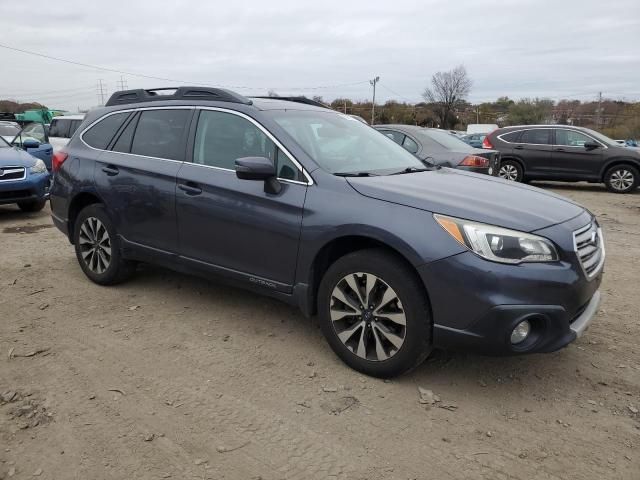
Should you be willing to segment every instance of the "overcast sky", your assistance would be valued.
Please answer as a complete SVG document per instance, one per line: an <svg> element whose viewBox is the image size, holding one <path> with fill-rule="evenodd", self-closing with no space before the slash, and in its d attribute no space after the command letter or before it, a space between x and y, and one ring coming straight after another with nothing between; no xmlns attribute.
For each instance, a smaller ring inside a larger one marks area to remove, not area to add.
<svg viewBox="0 0 640 480"><path fill-rule="evenodd" d="M611 98L640 99L640 0L548 0L366 1L326 0L313 2L277 0L261 1L178 1L141 0L3 1L0 17L0 44L79 62L138 74L179 80L175 83L122 74L128 88L149 88L182 84L205 84L225 86L246 94L265 94L271 89L280 94L322 95L327 101L342 96L363 100L371 96L370 78L381 76L376 100L418 101L432 74L464 63L473 82L470 101L492 100L499 96L594 99L599 91ZM101 78L108 94L116 90L121 75L43 58L0 48L0 99L9 97L73 110L99 104L96 85Z"/></svg>

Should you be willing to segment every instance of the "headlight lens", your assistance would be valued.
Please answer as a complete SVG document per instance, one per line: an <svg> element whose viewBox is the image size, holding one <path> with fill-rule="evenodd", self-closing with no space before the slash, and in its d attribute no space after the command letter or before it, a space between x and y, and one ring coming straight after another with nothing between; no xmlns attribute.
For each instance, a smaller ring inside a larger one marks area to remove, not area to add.
<svg viewBox="0 0 640 480"><path fill-rule="evenodd" d="M38 159L35 164L35 165L30 168L30 172L33 173L37 174L41 173L45 173L47 170L45 163L40 159Z"/></svg>
<svg viewBox="0 0 640 480"><path fill-rule="evenodd" d="M434 214L435 219L452 237L478 255L488 260L504 263L515 264L526 262L544 262L557 261L559 257L553 244L545 238L527 233L441 215Z"/></svg>

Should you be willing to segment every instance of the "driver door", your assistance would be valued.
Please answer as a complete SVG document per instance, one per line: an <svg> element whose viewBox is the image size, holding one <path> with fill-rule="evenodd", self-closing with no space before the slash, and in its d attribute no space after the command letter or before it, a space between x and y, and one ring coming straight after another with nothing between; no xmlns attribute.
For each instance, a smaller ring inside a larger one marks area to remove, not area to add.
<svg viewBox="0 0 640 480"><path fill-rule="evenodd" d="M176 190L176 204L179 240L179 253L183 260L211 272L279 291L289 292L294 281L295 271L307 183L301 171L264 130L251 120L233 113L202 109L200 113L193 138L191 162L185 162L178 172ZM236 176L234 165L237 158L250 156L267 157L275 163L278 179L282 187L278 194L265 191L264 181L241 180Z"/></svg>
<svg viewBox="0 0 640 480"><path fill-rule="evenodd" d="M27 123L14 139L11 144L22 148L23 142L28 139L36 140L40 145L36 148L23 149L33 156L43 160L48 170L51 170L53 147L49 144L47 135L43 123Z"/></svg>

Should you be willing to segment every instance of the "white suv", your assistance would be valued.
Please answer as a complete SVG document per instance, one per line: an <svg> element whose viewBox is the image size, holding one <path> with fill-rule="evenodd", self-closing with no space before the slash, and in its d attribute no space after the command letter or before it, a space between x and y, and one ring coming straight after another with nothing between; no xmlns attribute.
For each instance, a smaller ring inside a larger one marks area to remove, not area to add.
<svg viewBox="0 0 640 480"><path fill-rule="evenodd" d="M66 115L62 116L54 117L51 122L49 129L49 143L53 146L54 152L57 151L66 146L70 139L73 135L84 119L84 115Z"/></svg>

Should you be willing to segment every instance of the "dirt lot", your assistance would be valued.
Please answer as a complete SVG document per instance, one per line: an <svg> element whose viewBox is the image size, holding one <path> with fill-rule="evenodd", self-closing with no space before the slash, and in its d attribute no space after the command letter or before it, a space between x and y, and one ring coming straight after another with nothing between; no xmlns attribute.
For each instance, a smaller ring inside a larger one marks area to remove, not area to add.
<svg viewBox="0 0 640 480"><path fill-rule="evenodd" d="M640 479L640 293L637 273L640 269L640 193L622 196L606 193L600 186L554 186L554 190L581 202L599 216L606 235L608 254L602 304L597 319L585 336L562 351L553 354L497 359L439 352L414 373L389 382L368 378L346 368L330 351L316 326L291 307L244 292L156 268L144 267L132 281L118 287L106 288L89 283L77 265L72 247L52 225L48 211L26 215L11 207L0 208L0 478L85 479L324 479L328 478L371 479ZM418 387L431 389L442 401L429 408L419 402Z"/></svg>

